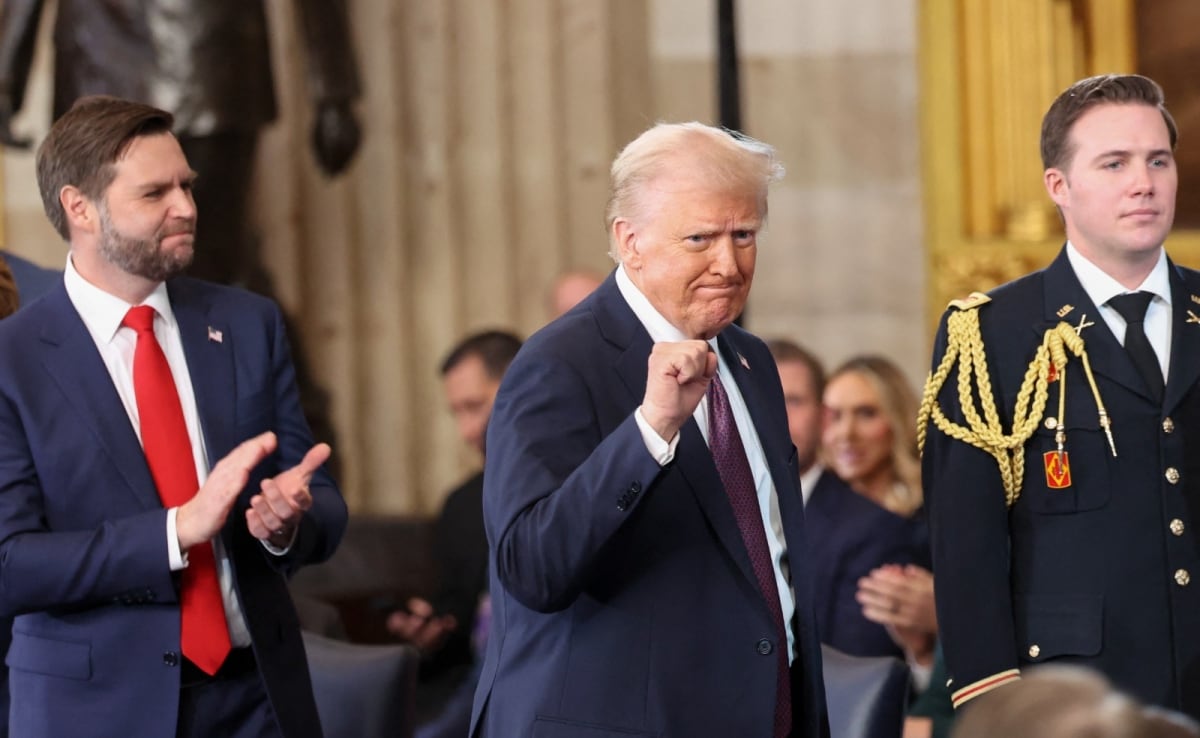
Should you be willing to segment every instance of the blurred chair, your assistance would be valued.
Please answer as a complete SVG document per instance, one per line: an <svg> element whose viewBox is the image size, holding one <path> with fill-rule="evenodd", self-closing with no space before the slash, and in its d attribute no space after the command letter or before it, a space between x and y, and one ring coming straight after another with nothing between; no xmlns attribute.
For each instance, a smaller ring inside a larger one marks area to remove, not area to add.
<svg viewBox="0 0 1200 738"><path fill-rule="evenodd" d="M894 657L861 657L849 655L823 644L822 649L824 682L829 716L831 738L896 738L902 734L909 689L909 669L905 663Z"/></svg>
<svg viewBox="0 0 1200 738"><path fill-rule="evenodd" d="M303 635L321 725L325 738L412 738L415 725L415 692L419 655L411 646L398 644L382 645L355 644L332 639L305 631Z"/></svg>

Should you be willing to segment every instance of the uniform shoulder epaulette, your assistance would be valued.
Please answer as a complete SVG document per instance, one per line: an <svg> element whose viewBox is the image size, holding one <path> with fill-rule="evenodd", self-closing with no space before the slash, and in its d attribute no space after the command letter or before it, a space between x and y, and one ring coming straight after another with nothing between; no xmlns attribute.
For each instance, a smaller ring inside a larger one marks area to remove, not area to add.
<svg viewBox="0 0 1200 738"><path fill-rule="evenodd" d="M991 298L987 295L981 292L976 291L971 293L967 298L952 300L948 306L960 310L968 310L973 309L990 302Z"/></svg>

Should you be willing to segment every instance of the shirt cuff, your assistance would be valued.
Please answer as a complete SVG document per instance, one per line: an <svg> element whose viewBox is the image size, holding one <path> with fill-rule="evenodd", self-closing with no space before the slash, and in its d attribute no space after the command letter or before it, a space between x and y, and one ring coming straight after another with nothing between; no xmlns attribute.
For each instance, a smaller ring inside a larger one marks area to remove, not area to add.
<svg viewBox="0 0 1200 738"><path fill-rule="evenodd" d="M277 547L265 539L260 539L261 545L270 553L275 556L281 556L286 555L294 544L300 525L296 525L292 530L287 545L283 547Z"/></svg>
<svg viewBox="0 0 1200 738"><path fill-rule="evenodd" d="M178 508L169 508L167 511L167 542L169 562L169 567L171 571L179 571L187 567L187 558L186 553L181 550L177 534L176 519Z"/></svg>
<svg viewBox="0 0 1200 738"><path fill-rule="evenodd" d="M680 435L677 431L670 441L664 441L661 437L649 424L643 416L640 405L635 411L635 419L640 431L647 450L660 466L664 466L673 460L678 443Z"/></svg>

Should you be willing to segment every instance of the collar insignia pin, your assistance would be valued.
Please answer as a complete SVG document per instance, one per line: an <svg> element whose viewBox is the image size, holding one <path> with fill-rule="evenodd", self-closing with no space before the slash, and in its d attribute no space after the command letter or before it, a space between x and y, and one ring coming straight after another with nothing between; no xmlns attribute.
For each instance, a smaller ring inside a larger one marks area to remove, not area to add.
<svg viewBox="0 0 1200 738"><path fill-rule="evenodd" d="M1191 310L1187 310L1187 314L1186 323L1193 323L1200 324L1200 318Z"/></svg>
<svg viewBox="0 0 1200 738"><path fill-rule="evenodd" d="M1077 335L1081 335L1083 329L1093 326L1096 323L1087 321L1087 314L1083 314L1078 325L1074 329Z"/></svg>
<svg viewBox="0 0 1200 738"><path fill-rule="evenodd" d="M1073 305L1068 304L1064 304L1057 312L1057 316L1061 318L1065 316L1075 309Z"/></svg>
<svg viewBox="0 0 1200 738"><path fill-rule="evenodd" d="M1190 300L1194 303L1200 304L1200 296L1194 295L1190 295Z"/></svg>

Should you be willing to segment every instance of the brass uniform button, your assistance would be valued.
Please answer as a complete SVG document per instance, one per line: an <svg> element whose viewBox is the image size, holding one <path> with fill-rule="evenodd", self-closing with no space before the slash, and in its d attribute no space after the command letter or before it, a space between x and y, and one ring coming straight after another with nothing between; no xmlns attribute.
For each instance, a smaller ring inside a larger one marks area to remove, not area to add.
<svg viewBox="0 0 1200 738"><path fill-rule="evenodd" d="M1178 483L1181 476L1179 471L1174 467L1168 467L1165 471L1165 477L1168 482L1173 485Z"/></svg>
<svg viewBox="0 0 1200 738"><path fill-rule="evenodd" d="M1169 525L1170 531L1176 536L1182 536L1185 530L1185 526L1182 520L1176 518L1171 521Z"/></svg>
<svg viewBox="0 0 1200 738"><path fill-rule="evenodd" d="M1056 418L1052 416L1045 417L1044 424L1045 428L1049 430L1054 430L1058 427L1058 423Z"/></svg>
<svg viewBox="0 0 1200 738"><path fill-rule="evenodd" d="M1162 429L1165 434L1170 434L1174 431L1175 427L1173 420L1169 417L1165 417L1162 422Z"/></svg>
<svg viewBox="0 0 1200 738"><path fill-rule="evenodd" d="M1185 569L1178 569L1174 574L1174 578L1177 584L1181 586L1187 586L1190 581L1190 573Z"/></svg>
<svg viewBox="0 0 1200 738"><path fill-rule="evenodd" d="M1036 644L1029 646L1028 653L1031 658L1037 658L1040 654L1040 647Z"/></svg>

